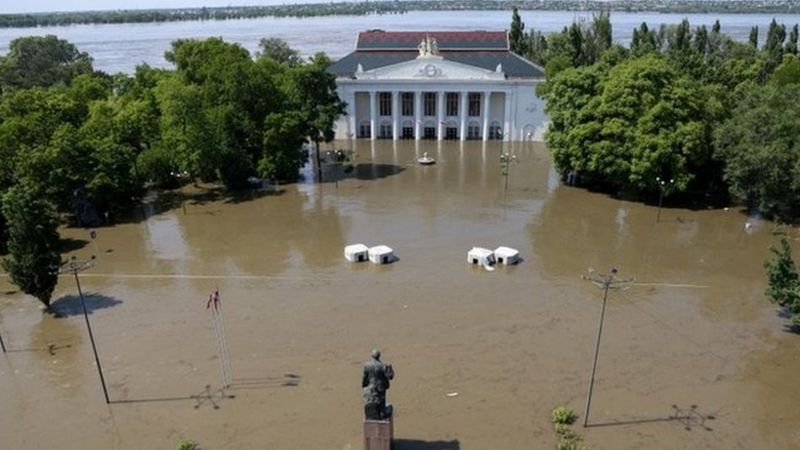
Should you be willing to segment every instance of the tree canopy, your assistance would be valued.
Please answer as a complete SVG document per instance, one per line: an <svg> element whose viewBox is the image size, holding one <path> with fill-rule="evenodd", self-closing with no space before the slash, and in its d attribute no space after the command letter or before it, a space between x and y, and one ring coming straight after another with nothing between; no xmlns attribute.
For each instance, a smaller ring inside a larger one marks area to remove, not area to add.
<svg viewBox="0 0 800 450"><path fill-rule="evenodd" d="M72 79L81 74L90 74L92 70L92 61L86 52L81 52L72 44L53 35L24 37L15 39L10 43L8 53L0 62L0 83L5 87L19 88L46 87L61 84L69 84Z"/></svg>
<svg viewBox="0 0 800 450"><path fill-rule="evenodd" d="M252 175L293 181L307 160L307 145L333 139L333 123L344 111L344 104L336 94L335 78L326 70L331 61L321 53L305 61L281 40L265 40L256 59L246 49L218 38L175 41L165 56L175 67L167 71L141 65L132 76L121 74L112 76L92 70L91 59L67 41L49 36L15 39L8 54L0 63L0 194L4 202L0 218L0 250L8 243L6 265L14 283L47 304L54 282L41 268L58 262L57 213L72 213L77 191L103 216L131 203L149 187L173 187L188 179L222 183L231 190L246 187Z"/></svg>

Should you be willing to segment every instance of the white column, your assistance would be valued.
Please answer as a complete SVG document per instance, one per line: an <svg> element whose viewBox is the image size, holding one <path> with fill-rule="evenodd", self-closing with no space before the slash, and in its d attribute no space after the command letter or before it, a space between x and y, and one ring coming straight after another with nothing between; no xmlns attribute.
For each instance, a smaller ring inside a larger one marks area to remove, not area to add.
<svg viewBox="0 0 800 450"><path fill-rule="evenodd" d="M391 107L392 119L392 133L393 140L399 140L399 117L400 113L399 108L399 91L392 91L392 103Z"/></svg>
<svg viewBox="0 0 800 450"><path fill-rule="evenodd" d="M483 141L488 141L489 133L489 122L491 91L484 91L482 97L482 105L481 112L483 116L483 122L482 137Z"/></svg>
<svg viewBox="0 0 800 450"><path fill-rule="evenodd" d="M370 99L370 140L376 140L377 131L376 127L377 123L377 96L375 91L369 91Z"/></svg>
<svg viewBox="0 0 800 450"><path fill-rule="evenodd" d="M468 93L463 91L459 93L460 107L460 133L459 137L461 141L466 140L467 120L467 101Z"/></svg>
<svg viewBox="0 0 800 450"><path fill-rule="evenodd" d="M446 93L445 91L438 91L437 94L437 133L437 140L439 141L443 140L444 136L444 108Z"/></svg>
<svg viewBox="0 0 800 450"><path fill-rule="evenodd" d="M415 140L420 140L422 137L422 119L423 121L422 112L422 93L419 91L414 91L414 114L415 136Z"/></svg>
<svg viewBox="0 0 800 450"><path fill-rule="evenodd" d="M511 140L511 127L512 129L511 112L512 100L510 91L506 91L504 95L504 118L503 141L507 141Z"/></svg>
<svg viewBox="0 0 800 450"><path fill-rule="evenodd" d="M347 110L348 118L348 139L354 139L358 137L357 123L356 118L357 120L356 99L357 101L356 91L352 91L348 93L347 100L348 106Z"/></svg>

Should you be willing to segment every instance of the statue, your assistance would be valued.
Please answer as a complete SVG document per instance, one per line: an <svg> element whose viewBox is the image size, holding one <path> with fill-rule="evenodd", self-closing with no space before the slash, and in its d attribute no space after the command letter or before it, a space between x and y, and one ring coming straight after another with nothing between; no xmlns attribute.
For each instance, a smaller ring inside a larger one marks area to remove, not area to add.
<svg viewBox="0 0 800 450"><path fill-rule="evenodd" d="M418 47L420 56L429 56L438 54L438 44L435 38L431 38L430 36L426 36L420 43Z"/></svg>
<svg viewBox="0 0 800 450"><path fill-rule="evenodd" d="M392 365L383 363L380 359L381 353L376 349L372 351L372 359L364 364L362 382L365 417L366 420L386 420L390 418L392 414L392 408L386 405L386 392L390 386L390 381L394 376L394 371Z"/></svg>

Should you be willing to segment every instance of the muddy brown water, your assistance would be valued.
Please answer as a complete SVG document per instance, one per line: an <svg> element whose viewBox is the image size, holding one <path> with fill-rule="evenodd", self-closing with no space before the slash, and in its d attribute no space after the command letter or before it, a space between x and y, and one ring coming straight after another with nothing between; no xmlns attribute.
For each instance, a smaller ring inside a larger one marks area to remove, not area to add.
<svg viewBox="0 0 800 450"><path fill-rule="evenodd" d="M550 409L565 403L582 416L602 291L579 277L589 266L602 271L615 266L638 281L627 290L610 293L589 429L576 426L590 449L796 448L800 441L799 336L785 331L786 322L765 299L762 263L773 240L771 223L752 219L753 228L745 230L746 217L740 210L664 208L657 224L655 207L560 185L542 144L357 142L355 169L327 168L329 182L286 185L279 192L232 198L210 188L186 188L186 203L178 192L152 199L116 226L99 229L95 247L83 229L65 228L61 235L72 239L77 257L99 253L97 266L80 275L112 403L104 403L72 277L61 277L54 299L64 318L42 315L35 301L18 293L4 278L0 280L0 333L11 351L0 360L0 449L172 449L180 437L195 439L208 449L361 449L360 368L373 346L381 348L398 373L388 396L396 409L396 450L507 449L551 449L557 441L550 422ZM211 318L204 305L210 290L221 291L234 380L229 399L217 395L221 383ZM489 273L466 263L466 252L473 246L519 248L524 262ZM346 263L342 247L355 242L393 246L400 260L388 266ZM499 162L500 152L513 150L519 160L511 168L506 192ZM426 151L438 161L435 166L421 167L414 160Z"/></svg>

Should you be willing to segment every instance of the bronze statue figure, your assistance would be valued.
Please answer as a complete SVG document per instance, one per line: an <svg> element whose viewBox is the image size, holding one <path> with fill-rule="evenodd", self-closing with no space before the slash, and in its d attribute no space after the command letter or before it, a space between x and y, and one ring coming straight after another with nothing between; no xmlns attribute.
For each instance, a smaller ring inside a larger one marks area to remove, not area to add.
<svg viewBox="0 0 800 450"><path fill-rule="evenodd" d="M372 351L372 359L364 364L362 382L365 417L368 420L387 420L391 415L392 411L391 406L387 407L386 402L386 392L390 386L390 381L394 376L394 371L392 365L383 363L380 359L381 353L376 349Z"/></svg>

